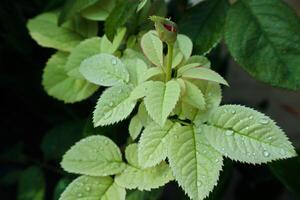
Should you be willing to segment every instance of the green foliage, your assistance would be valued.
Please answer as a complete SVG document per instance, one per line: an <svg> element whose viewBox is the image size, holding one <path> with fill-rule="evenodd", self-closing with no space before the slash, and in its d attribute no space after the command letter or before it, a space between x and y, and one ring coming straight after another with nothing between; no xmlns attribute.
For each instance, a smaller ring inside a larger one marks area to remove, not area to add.
<svg viewBox="0 0 300 200"><path fill-rule="evenodd" d="M90 6L98 2L100 2L103 0L67 0L62 10L62 11L59 16L59 20L58 21L59 25L63 24L65 21L72 18L78 13L84 9L89 7Z"/></svg>
<svg viewBox="0 0 300 200"><path fill-rule="evenodd" d="M58 14L55 12L50 12L48 13L44 13L30 20L27 25L30 34L35 41L40 45L44 47L48 47L57 49L63 51L71 51L75 47L83 40L86 38L96 36L98 31L97 24L94 22L88 21L80 17L79 16L65 23L60 26L57 25Z"/></svg>
<svg viewBox="0 0 300 200"><path fill-rule="evenodd" d="M80 12L83 17L90 20L101 21L105 21L105 19L109 16L110 12L114 9L116 2L116 0L97 0L99 1L85 9L84 9Z"/></svg>
<svg viewBox="0 0 300 200"><path fill-rule="evenodd" d="M105 22L105 33L110 40L112 40L118 29L119 28L125 25L130 18L135 13L138 6L139 2L138 0L129 0L127 1L118 1L117 5L115 7L107 18Z"/></svg>
<svg viewBox="0 0 300 200"><path fill-rule="evenodd" d="M239 63L258 78L272 84L294 89L298 89L298 82L296 64L300 64L297 57L299 38L299 22L284 4L269 0L240 0L229 6L226 0L212 0L203 2L191 9L179 26L192 38L178 33L175 25L169 30L168 24L161 24L171 38L166 37L162 42L157 33L148 29L141 19L145 19L153 12L159 12L165 8L157 8L161 1L134 0L126 1L87 0L83 1L67 1L59 17L60 26L57 25L57 13L45 13L29 21L28 26L31 36L42 46L54 48L58 50L48 61L43 76L43 85L48 94L67 103L77 102L89 97L101 86L106 87L98 99L93 114L93 125L98 129L88 126L89 132L83 131L85 136L101 133L111 137L112 128L102 132L97 128L120 122L130 116L129 131L130 139L120 142L120 148L108 137L96 135L82 139L66 152L61 163L62 168L69 172L82 175L71 183L61 196L60 200L86 199L93 200L124 200L126 195L125 189L134 190L128 195L128 199L147 198L141 191L146 191L161 187L174 179L191 199L201 200L207 197L217 183L223 162L223 156L237 161L258 164L292 157L296 155L293 147L281 129L268 117L252 109L235 105L219 106L222 98L220 83L228 86L227 81L216 72L212 70L210 61L202 55L211 50L222 38L227 10L230 10L226 19L225 38L230 51ZM69 135L78 128L76 124L64 134L61 130L46 136L42 148L47 158L51 154L55 160L60 155L63 148L74 142L76 135ZM104 21L105 35L97 36L97 21ZM274 26L267 18L278 18L278 26ZM124 137L126 131L122 130L117 137ZM123 161L122 149L125 149L125 157L127 162ZM286 14L288 22L281 19ZM174 23L163 18L163 22ZM272 10L267 5L271 5L276 9ZM199 54L192 56L193 50ZM281 78L291 74L290 78ZM286 36L279 36L282 31ZM169 41L166 46L163 41ZM60 147L52 149L55 145Z"/></svg>
<svg viewBox="0 0 300 200"><path fill-rule="evenodd" d="M144 34L141 40L141 45L143 52L145 55L154 65L162 67L163 65L163 44L160 40L158 36L155 31L151 31L145 34Z"/></svg>
<svg viewBox="0 0 300 200"><path fill-rule="evenodd" d="M56 185L54 191L53 200L59 200L60 197L63 192L71 182L71 180L67 178L63 178L59 180Z"/></svg>
<svg viewBox="0 0 300 200"><path fill-rule="evenodd" d="M124 82L128 82L129 78L129 74L121 60L114 56L109 54L97 54L86 59L81 63L80 70L81 74L89 81L95 84L100 85L107 86L111 86Z"/></svg>
<svg viewBox="0 0 300 200"><path fill-rule="evenodd" d="M116 184L112 178L110 177L100 177L84 176L80 176L80 177L73 181L62 194L59 200L72 200L76 199L81 200L85 199L92 200L107 200L111 199L118 200L125 200L126 193L125 189Z"/></svg>
<svg viewBox="0 0 300 200"><path fill-rule="evenodd" d="M83 134L82 135L84 125L81 120L78 122L69 122L56 126L48 131L45 135L42 142L41 146L44 156L47 160L60 160L64 153L76 142L82 138Z"/></svg>
<svg viewBox="0 0 300 200"><path fill-rule="evenodd" d="M43 200L45 196L45 183L44 176L42 171L39 167L35 166L32 166L23 171L23 172L20 177L19 181L18 190L18 195L17 200Z"/></svg>
<svg viewBox="0 0 300 200"><path fill-rule="evenodd" d="M300 198L300 192L299 190L300 186L300 182L298 181L300 177L299 171L300 169L300 157L298 156L293 158L282 160L270 163L268 165L271 171L283 184L299 198ZM298 152L299 154L299 149Z"/></svg>
<svg viewBox="0 0 300 200"><path fill-rule="evenodd" d="M68 53L61 52L57 52L49 59L44 70L42 83L45 89L49 95L53 97L63 101L67 103L72 103L80 101L87 98L93 94L98 88L98 86L90 83L83 79L78 79L68 76L67 72L65 68L65 65L67 61Z"/></svg>
<svg viewBox="0 0 300 200"><path fill-rule="evenodd" d="M95 110L93 114L93 121L95 126L100 126L112 124L120 121L124 119L131 113L135 106L136 102L137 101L132 101L129 97L131 90L132 92L132 88L130 85L126 85L122 84L123 85L117 85L106 90L99 99L96 106Z"/></svg>
<svg viewBox="0 0 300 200"><path fill-rule="evenodd" d="M229 4L227 0L211 0L202 2L189 10L186 16L180 21L179 26L183 33L188 35L194 42L195 47L195 51L200 54L205 54L209 52L221 39L223 32L223 28L225 24L225 20L228 8L229 8Z"/></svg>
<svg viewBox="0 0 300 200"><path fill-rule="evenodd" d="M157 166L143 169L139 164L138 159L138 144L131 144L126 148L125 155L128 163L125 169L121 174L116 176L115 180L117 184L124 187L128 189L134 189L136 188L140 190L150 190L154 188L157 188L167 183L173 179L172 173L170 169L167 164L163 162L158 165Z"/></svg>
<svg viewBox="0 0 300 200"><path fill-rule="evenodd" d="M253 76L260 80L275 86L296 90L300 90L299 69L300 59L299 55L300 49L300 20L286 4L282 1L264 0L240 0L231 7L227 17L225 33L225 39L228 47L231 53L239 64Z"/></svg>
<svg viewBox="0 0 300 200"><path fill-rule="evenodd" d="M219 176L219 172L222 167L222 155L218 152L211 146L207 142L203 134L199 134L195 128L191 126L184 126L174 129L171 134L172 136L169 147L168 156L170 163L171 168L174 175L179 184L189 196L192 199L204 199L209 193L213 188L217 181Z"/></svg>
<svg viewBox="0 0 300 200"><path fill-rule="evenodd" d="M104 176L116 174L122 172L124 169L125 165L122 161L121 153L119 149L113 141L108 138L104 136L91 136L84 139L75 144L63 157L61 165L66 171L79 174L94 176Z"/></svg>
<svg viewBox="0 0 300 200"><path fill-rule="evenodd" d="M201 127L197 128L199 132L203 132L211 145L224 155L234 160L250 163L265 163L274 160L296 156L296 152L281 129L268 117L252 109L241 106L233 105L227 105L217 108L208 120L208 126Z"/></svg>

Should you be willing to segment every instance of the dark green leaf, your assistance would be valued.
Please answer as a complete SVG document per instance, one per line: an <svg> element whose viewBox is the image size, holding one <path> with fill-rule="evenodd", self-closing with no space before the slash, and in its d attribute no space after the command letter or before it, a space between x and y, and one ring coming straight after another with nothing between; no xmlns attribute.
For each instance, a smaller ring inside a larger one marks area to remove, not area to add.
<svg viewBox="0 0 300 200"><path fill-rule="evenodd" d="M43 152L46 159L51 160L59 160L61 159L63 154L76 142L80 140L83 136L83 134L84 122L80 121L78 122L74 121L76 122L70 122L59 125L50 130L44 137L42 143L41 147Z"/></svg>
<svg viewBox="0 0 300 200"><path fill-rule="evenodd" d="M63 9L60 14L58 21L59 25L60 25L66 21L67 20L71 18L82 10L98 2L100 0L67 0L63 8Z"/></svg>
<svg viewBox="0 0 300 200"><path fill-rule="evenodd" d="M128 0L124 1L120 1L115 7L108 17L105 22L105 33L108 38L108 39L112 41L116 32L118 28L122 27L136 11L137 7L139 3L139 0Z"/></svg>
<svg viewBox="0 0 300 200"><path fill-rule="evenodd" d="M17 199L20 200L42 200L44 199L45 189L45 183L44 176L42 171L39 167L33 166L32 166L23 171L23 172L20 178L18 188L18 195Z"/></svg>
<svg viewBox="0 0 300 200"><path fill-rule="evenodd" d="M59 200L60 196L62 193L72 180L68 178L63 178L59 180L55 187L54 192L53 200Z"/></svg>
<svg viewBox="0 0 300 200"><path fill-rule="evenodd" d="M157 189L154 189L148 192L145 191L133 190L127 192L126 200L158 200L161 195L162 195L163 189L161 188Z"/></svg>
<svg viewBox="0 0 300 200"><path fill-rule="evenodd" d="M273 162L268 165L271 170L271 171L284 185L300 199L300 155L296 157L284 160ZM298 155L300 152L300 150L298 150Z"/></svg>
<svg viewBox="0 0 300 200"><path fill-rule="evenodd" d="M204 54L210 51L220 40L222 36L225 22L227 11L229 7L228 0L209 0L201 3L190 9L187 14L179 23L179 28L180 32L185 34L189 36L193 40L194 44L194 49L197 54Z"/></svg>
<svg viewBox="0 0 300 200"><path fill-rule="evenodd" d="M231 7L226 21L225 32L225 39L231 53L238 63L249 73L256 78L273 86L296 90L300 90L300 20L286 4L279 0L239 0Z"/></svg>

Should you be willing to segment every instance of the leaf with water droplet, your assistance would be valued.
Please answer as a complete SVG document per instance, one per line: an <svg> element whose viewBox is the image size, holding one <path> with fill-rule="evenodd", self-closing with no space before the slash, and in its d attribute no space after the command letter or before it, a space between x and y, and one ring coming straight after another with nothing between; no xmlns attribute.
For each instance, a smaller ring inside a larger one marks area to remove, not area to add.
<svg viewBox="0 0 300 200"><path fill-rule="evenodd" d="M110 177L104 177L80 176L71 183L68 186L62 194L59 200L64 200L87 199L106 199L106 197L108 197L114 200L125 200L126 192L124 188L116 184L112 178Z"/></svg>
<svg viewBox="0 0 300 200"><path fill-rule="evenodd" d="M192 199L204 199L209 193L217 182L222 165L223 161L221 154L210 146L207 141L203 134L197 134L196 128L191 126L183 126L174 130L174 134L178 135L179 138L175 140L171 137L170 144L168 150L168 157L172 171L178 183L188 195ZM206 153L203 153L205 149Z"/></svg>
<svg viewBox="0 0 300 200"><path fill-rule="evenodd" d="M260 163L271 162L269 161L292 157L296 155L295 150L282 130L268 117L250 108L236 105L226 105L218 108L211 114L208 120L208 126L204 125L205 131L203 131L211 145L216 149L231 159L249 163ZM283 151L287 153L283 155L281 152ZM249 153L256 156L249 156ZM231 112L224 112L227 110ZM235 114L233 115L233 110ZM231 135L231 137L227 136Z"/></svg>
<svg viewBox="0 0 300 200"><path fill-rule="evenodd" d="M62 168L67 171L72 173L88 175L94 176L98 176L111 175L119 173L125 169L125 165L122 161L121 153L119 149L113 141L108 138L104 136L91 136L79 142L69 149L65 154L61 163ZM96 153L95 149L100 149Z"/></svg>
<svg viewBox="0 0 300 200"><path fill-rule="evenodd" d="M97 85L110 86L112 86L120 83L120 81L126 83L124 82L128 82L129 78L129 74L121 60L114 56L109 54L102 53L90 57L86 59L81 63L80 68L80 72L86 80L87 80Z"/></svg>

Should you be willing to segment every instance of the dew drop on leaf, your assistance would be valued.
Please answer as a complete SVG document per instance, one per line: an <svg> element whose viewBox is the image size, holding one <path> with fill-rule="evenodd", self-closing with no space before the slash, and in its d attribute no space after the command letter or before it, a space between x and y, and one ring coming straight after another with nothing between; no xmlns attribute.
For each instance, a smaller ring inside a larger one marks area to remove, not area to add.
<svg viewBox="0 0 300 200"><path fill-rule="evenodd" d="M232 110L231 113L234 114L237 112L234 110Z"/></svg>
<svg viewBox="0 0 300 200"><path fill-rule="evenodd" d="M117 60L114 58L112 58L111 61L112 64L115 65L117 64Z"/></svg>
<svg viewBox="0 0 300 200"><path fill-rule="evenodd" d="M264 117L265 118L262 118L258 121L262 124L268 124L269 122L269 120L268 119Z"/></svg>
<svg viewBox="0 0 300 200"><path fill-rule="evenodd" d="M269 157L270 155L270 153L269 152L265 150L264 152L263 150L263 154L265 157Z"/></svg>
<svg viewBox="0 0 300 200"><path fill-rule="evenodd" d="M232 136L233 135L233 131L231 130L227 130L225 133L226 136Z"/></svg>
<svg viewBox="0 0 300 200"><path fill-rule="evenodd" d="M219 159L215 159L215 162L218 163L219 161Z"/></svg>
<svg viewBox="0 0 300 200"><path fill-rule="evenodd" d="M250 120L254 118L253 117L252 115L247 118L250 119Z"/></svg>
<svg viewBox="0 0 300 200"><path fill-rule="evenodd" d="M202 184L202 182L201 181L197 181L197 185L199 188Z"/></svg>
<svg viewBox="0 0 300 200"><path fill-rule="evenodd" d="M92 189L90 187L86 187L86 191L88 192Z"/></svg>
<svg viewBox="0 0 300 200"><path fill-rule="evenodd" d="M109 105L110 106L112 107L113 106L113 102L110 102Z"/></svg>
<svg viewBox="0 0 300 200"><path fill-rule="evenodd" d="M83 196L80 192L79 194L78 192L77 197L79 197L79 198Z"/></svg>

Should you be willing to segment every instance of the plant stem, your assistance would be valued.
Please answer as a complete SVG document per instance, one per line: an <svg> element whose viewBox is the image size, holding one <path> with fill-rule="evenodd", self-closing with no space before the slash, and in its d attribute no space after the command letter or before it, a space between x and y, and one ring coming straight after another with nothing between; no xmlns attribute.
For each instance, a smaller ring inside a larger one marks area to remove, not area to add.
<svg viewBox="0 0 300 200"><path fill-rule="evenodd" d="M172 67L173 51L174 43L167 43L168 50L167 57L166 73L166 77L165 82L168 82L171 78L172 71Z"/></svg>

